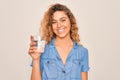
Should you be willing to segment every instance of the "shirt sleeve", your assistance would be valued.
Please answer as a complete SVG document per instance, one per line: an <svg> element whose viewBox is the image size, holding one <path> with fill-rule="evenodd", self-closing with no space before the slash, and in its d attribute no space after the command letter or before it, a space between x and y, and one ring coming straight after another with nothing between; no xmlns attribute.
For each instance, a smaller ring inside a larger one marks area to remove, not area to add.
<svg viewBox="0 0 120 80"><path fill-rule="evenodd" d="M42 57L40 58L40 70L43 71L43 60ZM42 56L42 55L41 55Z"/></svg>
<svg viewBox="0 0 120 80"><path fill-rule="evenodd" d="M89 59L88 54L88 50L85 48L83 51L82 63L82 67L81 72L88 72L89 70Z"/></svg>
<svg viewBox="0 0 120 80"><path fill-rule="evenodd" d="M40 59L40 69L42 72L43 68L43 61L41 57ZM33 64L33 60L30 65L32 68ZM41 54L41 56L42 56L42 55Z"/></svg>

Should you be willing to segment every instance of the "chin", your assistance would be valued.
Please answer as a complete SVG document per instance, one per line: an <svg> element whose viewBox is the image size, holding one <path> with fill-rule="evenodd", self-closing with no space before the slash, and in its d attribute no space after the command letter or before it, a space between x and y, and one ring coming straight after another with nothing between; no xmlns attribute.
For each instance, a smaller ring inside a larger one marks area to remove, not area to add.
<svg viewBox="0 0 120 80"><path fill-rule="evenodd" d="M62 39L66 37L68 35L63 34L62 35L58 35L56 36Z"/></svg>

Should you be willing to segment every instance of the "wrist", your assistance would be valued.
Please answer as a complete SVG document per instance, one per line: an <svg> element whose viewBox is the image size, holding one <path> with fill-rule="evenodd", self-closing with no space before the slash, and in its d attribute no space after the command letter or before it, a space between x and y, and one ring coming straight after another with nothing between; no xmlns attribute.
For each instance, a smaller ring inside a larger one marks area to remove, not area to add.
<svg viewBox="0 0 120 80"><path fill-rule="evenodd" d="M40 65L40 60L38 58L37 60L33 60L33 65Z"/></svg>

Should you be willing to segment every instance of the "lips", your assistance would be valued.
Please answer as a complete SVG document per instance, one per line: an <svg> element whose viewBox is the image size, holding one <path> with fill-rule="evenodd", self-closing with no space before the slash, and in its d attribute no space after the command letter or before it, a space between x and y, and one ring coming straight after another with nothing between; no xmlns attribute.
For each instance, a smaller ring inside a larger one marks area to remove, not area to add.
<svg viewBox="0 0 120 80"><path fill-rule="evenodd" d="M64 29L58 29L57 32L59 33L63 33L64 31Z"/></svg>

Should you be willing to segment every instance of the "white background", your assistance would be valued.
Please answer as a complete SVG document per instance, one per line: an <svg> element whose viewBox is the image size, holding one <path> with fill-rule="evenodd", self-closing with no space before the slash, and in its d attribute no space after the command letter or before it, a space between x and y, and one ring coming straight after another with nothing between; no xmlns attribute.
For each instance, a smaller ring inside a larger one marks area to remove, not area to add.
<svg viewBox="0 0 120 80"><path fill-rule="evenodd" d="M0 3L0 80L30 80L31 71L31 67L29 66L31 62L31 58L28 54L28 50L30 41L29 37L33 34L38 34L41 20L45 11L48 9L49 5L53 4L54 3L60 3L64 4L70 8L77 20L79 26L81 39L81 43L86 47L88 48L89 52L90 71L89 72L89 80L120 80L120 5L120 1L118 0L69 0L1 0Z"/></svg>

